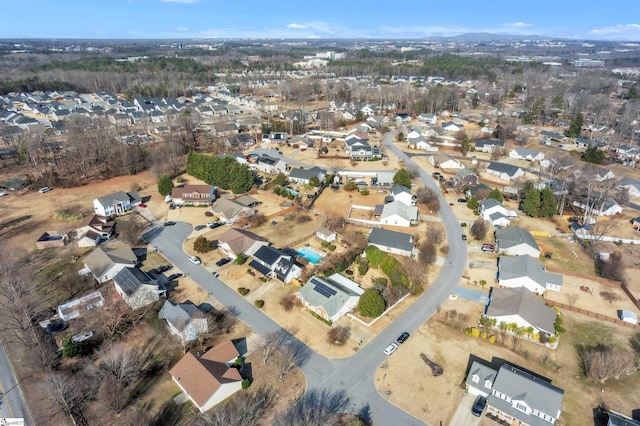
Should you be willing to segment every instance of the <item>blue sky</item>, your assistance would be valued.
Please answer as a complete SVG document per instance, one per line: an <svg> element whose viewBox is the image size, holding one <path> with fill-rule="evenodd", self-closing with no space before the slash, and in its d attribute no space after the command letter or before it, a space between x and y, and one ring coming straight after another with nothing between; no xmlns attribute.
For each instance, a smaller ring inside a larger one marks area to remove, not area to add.
<svg viewBox="0 0 640 426"><path fill-rule="evenodd" d="M239 0L21 0L1 2L0 38L123 38L127 39L168 38L414 38L456 35L467 32L488 32L525 35L531 34L582 39L640 41L640 0L619 0L615 2L591 0L486 0L482 2L467 0L448 1L418 0L391 1L385 0L356 1L352 0Z"/></svg>

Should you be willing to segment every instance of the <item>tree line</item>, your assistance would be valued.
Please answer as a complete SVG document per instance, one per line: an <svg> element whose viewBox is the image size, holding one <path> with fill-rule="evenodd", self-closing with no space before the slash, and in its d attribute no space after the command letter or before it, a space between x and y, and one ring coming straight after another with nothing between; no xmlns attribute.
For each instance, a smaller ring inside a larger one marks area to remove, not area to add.
<svg viewBox="0 0 640 426"><path fill-rule="evenodd" d="M247 192L252 186L254 182L254 177L253 173L249 167L236 161L234 157L227 156L223 157L212 156L198 153L192 151L187 155L186 170L188 174L204 181L208 184L216 186L226 190L230 190L235 194L239 194Z"/></svg>

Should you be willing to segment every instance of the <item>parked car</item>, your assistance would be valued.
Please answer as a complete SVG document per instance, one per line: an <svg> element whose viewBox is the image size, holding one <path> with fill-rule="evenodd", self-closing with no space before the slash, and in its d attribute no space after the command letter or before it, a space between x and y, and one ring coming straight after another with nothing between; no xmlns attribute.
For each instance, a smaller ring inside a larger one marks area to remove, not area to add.
<svg viewBox="0 0 640 426"><path fill-rule="evenodd" d="M175 273L171 275L166 278L170 281L176 280L184 275L181 273Z"/></svg>
<svg viewBox="0 0 640 426"><path fill-rule="evenodd" d="M176 225L176 222L174 221L166 221L168 222L164 222L164 226L172 226Z"/></svg>
<svg viewBox="0 0 640 426"><path fill-rule="evenodd" d="M458 198L457 202L461 203L465 203L468 201L464 198Z"/></svg>
<svg viewBox="0 0 640 426"><path fill-rule="evenodd" d="M44 188L40 188L39 191L41 193L45 193L51 191L51 188L49 187L42 187Z"/></svg>
<svg viewBox="0 0 640 426"><path fill-rule="evenodd" d="M384 354L388 356L390 355L397 350L399 346L398 345L396 342L391 342L384 350Z"/></svg>
<svg viewBox="0 0 640 426"><path fill-rule="evenodd" d="M467 236L466 234L462 234L462 239L463 241L467 241Z"/></svg>
<svg viewBox="0 0 640 426"><path fill-rule="evenodd" d="M139 203L138 206L140 208L145 208L148 206L142 203Z"/></svg>
<svg viewBox="0 0 640 426"><path fill-rule="evenodd" d="M401 344L403 343L409 338L410 334L408 332L404 332L397 338L397 342Z"/></svg>
<svg viewBox="0 0 640 426"><path fill-rule="evenodd" d="M166 264L168 265L161 265L156 268L155 268L153 272L156 274L160 274L165 272L173 268L173 265Z"/></svg>
<svg viewBox="0 0 640 426"><path fill-rule="evenodd" d="M217 261L216 264L216 265L220 267L223 266L228 263L231 262L231 259L227 257L228 258L223 258Z"/></svg>
<svg viewBox="0 0 640 426"><path fill-rule="evenodd" d="M201 264L201 261L199 257L195 256L189 256L189 261L197 265Z"/></svg>
<svg viewBox="0 0 640 426"><path fill-rule="evenodd" d="M169 210L173 210L175 209L175 205L174 204L170 204L169 206Z"/></svg>
<svg viewBox="0 0 640 426"><path fill-rule="evenodd" d="M386 194L387 192L387 191L383 189L379 189L378 188L377 193Z"/></svg>
<svg viewBox="0 0 640 426"><path fill-rule="evenodd" d="M78 343L86 340L91 338L94 334L93 331L85 331L72 336L72 341Z"/></svg>
<svg viewBox="0 0 640 426"><path fill-rule="evenodd" d="M482 414L486 405L486 399L483 395L478 395L471 409L472 414L477 417L480 417Z"/></svg>
<svg viewBox="0 0 640 426"><path fill-rule="evenodd" d="M193 228L197 231L204 229L208 226L204 225L198 225Z"/></svg>
<svg viewBox="0 0 640 426"><path fill-rule="evenodd" d="M485 252L494 252L495 250L495 245L486 243L482 245L482 251Z"/></svg>

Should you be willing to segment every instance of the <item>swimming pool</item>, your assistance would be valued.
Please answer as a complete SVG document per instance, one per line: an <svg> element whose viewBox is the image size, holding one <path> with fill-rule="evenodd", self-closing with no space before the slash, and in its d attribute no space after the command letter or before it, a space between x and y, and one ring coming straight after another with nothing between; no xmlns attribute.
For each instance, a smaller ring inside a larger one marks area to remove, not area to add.
<svg viewBox="0 0 640 426"><path fill-rule="evenodd" d="M303 247L305 248L298 249L297 251L300 256L308 260L310 263L315 264L319 263L322 259L323 255L320 254L313 250L308 247Z"/></svg>

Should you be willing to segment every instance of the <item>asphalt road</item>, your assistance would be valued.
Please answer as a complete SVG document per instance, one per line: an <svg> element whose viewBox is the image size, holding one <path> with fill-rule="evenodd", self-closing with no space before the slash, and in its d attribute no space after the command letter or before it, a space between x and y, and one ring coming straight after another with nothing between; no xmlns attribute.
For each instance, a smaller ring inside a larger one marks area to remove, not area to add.
<svg viewBox="0 0 640 426"><path fill-rule="evenodd" d="M0 390L1 394L0 399L0 418L23 418L25 421L25 425L32 425L34 424L27 406L21 389L18 383L11 364L5 351L3 342L0 346Z"/></svg>
<svg viewBox="0 0 640 426"><path fill-rule="evenodd" d="M375 371L386 357L382 350L403 331L413 332L429 319L454 290L462 275L466 261L466 244L462 239L462 231L458 221L434 181L428 173L421 171L420 178L425 186L433 188L441 197L440 214L448 237L449 253L440 274L416 302L391 324L352 356L344 359L329 359L318 355L293 336L289 336L300 355L300 366L306 377L308 389L344 391L350 399L349 411L357 413L379 425L423 425L423 422L388 402L376 389L373 376ZM261 335L282 329L279 325L200 265L193 265L181 248L183 240L193 231L190 224L178 222L175 226L164 227L161 223L152 227L144 235L145 240L158 248L165 257L189 276L220 303L225 306L245 324ZM385 135L384 141L392 152L407 164L416 164L391 142L395 132ZM402 347L391 356L402 357Z"/></svg>

